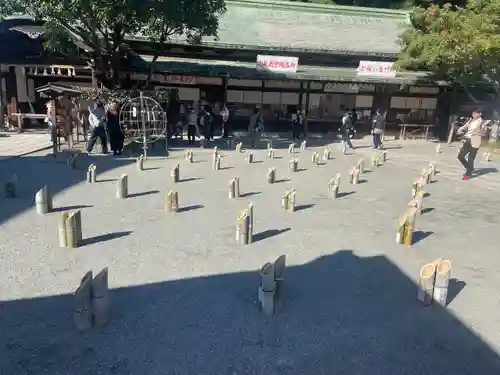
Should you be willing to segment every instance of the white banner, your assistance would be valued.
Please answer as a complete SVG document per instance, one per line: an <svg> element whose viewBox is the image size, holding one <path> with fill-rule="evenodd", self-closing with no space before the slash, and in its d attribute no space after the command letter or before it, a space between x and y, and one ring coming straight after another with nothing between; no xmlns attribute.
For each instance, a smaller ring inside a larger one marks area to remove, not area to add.
<svg viewBox="0 0 500 375"><path fill-rule="evenodd" d="M299 58L295 57L277 56L265 55L257 55L257 70L263 70L275 72L290 72L295 73L298 68Z"/></svg>
<svg viewBox="0 0 500 375"><path fill-rule="evenodd" d="M374 76L395 77L397 72L393 69L394 67L394 62L364 61L360 61L357 70L357 76Z"/></svg>

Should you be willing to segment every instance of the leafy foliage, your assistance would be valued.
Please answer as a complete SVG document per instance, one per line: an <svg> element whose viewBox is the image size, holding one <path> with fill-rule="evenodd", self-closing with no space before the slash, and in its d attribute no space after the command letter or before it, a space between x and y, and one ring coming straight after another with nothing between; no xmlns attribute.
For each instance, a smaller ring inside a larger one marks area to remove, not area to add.
<svg viewBox="0 0 500 375"><path fill-rule="evenodd" d="M434 72L437 77L447 81L456 86L463 87L482 81L485 76L496 80L498 75L496 65L500 56L499 13L493 11L498 0L489 0L481 3L481 8L470 1L465 8L458 7L433 5L427 8L415 8L411 15L411 25L405 30L401 36L402 51L397 62L399 68L407 69L428 70ZM486 2L489 8L485 7Z"/></svg>
<svg viewBox="0 0 500 375"><path fill-rule="evenodd" d="M224 0L180 0L176 1L166 0L154 0L150 3L149 16L146 21L143 29L143 33L151 42L159 44L160 48L156 49L156 54L153 58L148 79L149 83L157 59L163 51L161 47L174 35L184 35L189 42L200 44L202 36L216 36L219 24L218 19L226 10L225 4Z"/></svg>
<svg viewBox="0 0 500 375"><path fill-rule="evenodd" d="M76 52L86 60L95 73L97 79L107 87L113 88L119 86L122 67L130 52L127 43L127 36L141 34L146 35L159 43L164 43L173 35L186 34L190 40L217 33L218 17L225 9L224 0L152 0L146 1L134 0L3 0L0 3L0 18L13 15L28 15L36 19L45 21L45 41L48 49L74 56Z"/></svg>

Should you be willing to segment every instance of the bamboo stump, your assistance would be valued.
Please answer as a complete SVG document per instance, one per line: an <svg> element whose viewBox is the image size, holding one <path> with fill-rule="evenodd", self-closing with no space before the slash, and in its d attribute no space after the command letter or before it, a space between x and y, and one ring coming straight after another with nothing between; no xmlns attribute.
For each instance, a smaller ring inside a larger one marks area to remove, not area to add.
<svg viewBox="0 0 500 375"><path fill-rule="evenodd" d="M230 180L229 185L229 199L234 199L236 196L236 181L234 178Z"/></svg>
<svg viewBox="0 0 500 375"><path fill-rule="evenodd" d="M66 247L71 248L76 248L80 246L82 239L82 226L81 211L77 211L70 213L67 217L65 221L65 227Z"/></svg>
<svg viewBox="0 0 500 375"><path fill-rule="evenodd" d="M52 197L49 190L46 185L44 187L37 192L35 196L35 200L36 210L38 214L43 215L48 213L52 211Z"/></svg>
<svg viewBox="0 0 500 375"><path fill-rule="evenodd" d="M348 183L350 184L354 184L354 176L356 168L354 167L353 167L349 170L348 177Z"/></svg>
<svg viewBox="0 0 500 375"><path fill-rule="evenodd" d="M298 170L298 159L294 159L289 162L290 171L293 172L297 172Z"/></svg>
<svg viewBox="0 0 500 375"><path fill-rule="evenodd" d="M96 165L94 164L90 164L87 171L87 182L90 183L96 183Z"/></svg>
<svg viewBox="0 0 500 375"><path fill-rule="evenodd" d="M179 183L180 179L180 166L181 165L177 164L172 168L171 173L171 178L173 183Z"/></svg>
<svg viewBox="0 0 500 375"><path fill-rule="evenodd" d="M274 184L276 180L276 168L269 168L266 176L267 182L267 183L272 184Z"/></svg>
<svg viewBox="0 0 500 375"><path fill-rule="evenodd" d="M126 199L128 196L128 177L126 174L122 174L119 178L117 183L117 187L116 196L119 199Z"/></svg>
<svg viewBox="0 0 500 375"><path fill-rule="evenodd" d="M167 193L167 194L165 202L165 211L168 213L177 213L179 210L179 203L178 192L176 191L172 191L172 190Z"/></svg>
<svg viewBox="0 0 500 375"><path fill-rule="evenodd" d="M86 330L91 328L93 323L92 314L92 290L91 285L93 276L92 271L88 271L81 280L81 281L79 286L73 295L74 304L73 311L73 318L77 329L82 330Z"/></svg>
<svg viewBox="0 0 500 375"><path fill-rule="evenodd" d="M58 233L59 243L60 247L64 248L69 246L68 245L66 231L66 221L68 218L69 214L68 212L64 212L60 215L58 223Z"/></svg>
<svg viewBox="0 0 500 375"><path fill-rule="evenodd" d="M270 159L274 159L275 155L275 150L273 148L269 148L271 149L268 149L268 156Z"/></svg>
<svg viewBox="0 0 500 375"><path fill-rule="evenodd" d="M331 152L329 148L325 148L323 152L323 160L326 161L330 160L331 158Z"/></svg>
<svg viewBox="0 0 500 375"><path fill-rule="evenodd" d="M248 243L251 244L253 242L254 222L254 207L252 203L250 203L247 210L248 220L249 224L248 225L248 236L247 234L248 239Z"/></svg>
<svg viewBox="0 0 500 375"><path fill-rule="evenodd" d="M409 247L411 247L413 243L413 233L416 219L417 209L418 208L412 207L408 209L406 216L407 221L406 223L404 236L403 243Z"/></svg>
<svg viewBox="0 0 500 375"><path fill-rule="evenodd" d="M242 144L240 141L236 146L236 153L241 153L242 151Z"/></svg>
<svg viewBox="0 0 500 375"><path fill-rule="evenodd" d="M106 267L98 274L94 277L91 283L91 302L93 322L94 326L102 326L108 322L110 317L110 300L108 282L108 268Z"/></svg>
<svg viewBox="0 0 500 375"><path fill-rule="evenodd" d="M274 305L274 310L275 312L280 310L282 306L283 297L284 279L284 274L286 267L286 255L282 255L276 259L274 263L274 278L275 282Z"/></svg>
<svg viewBox="0 0 500 375"><path fill-rule="evenodd" d="M260 274L261 284L258 289L258 297L261 307L264 314L269 316L274 314L275 308L275 296L276 286L274 268L274 264L270 263L267 263L262 266L260 270Z"/></svg>
<svg viewBox="0 0 500 375"><path fill-rule="evenodd" d="M237 218L236 229L236 239L240 245L248 245L250 242L250 218L247 211L243 210Z"/></svg>
<svg viewBox="0 0 500 375"><path fill-rule="evenodd" d="M354 167L352 178L352 184L358 184L359 182L360 173L360 169L356 167L355 169Z"/></svg>
<svg viewBox="0 0 500 375"><path fill-rule="evenodd" d="M441 149L441 144L437 144L436 147L436 153L439 154L442 152Z"/></svg>
<svg viewBox="0 0 500 375"><path fill-rule="evenodd" d="M301 151L305 151L306 147L306 140L304 140L301 144L300 149Z"/></svg>
<svg viewBox="0 0 500 375"><path fill-rule="evenodd" d="M316 152L315 151L312 155L312 163L314 167L319 166L320 155Z"/></svg>
<svg viewBox="0 0 500 375"><path fill-rule="evenodd" d="M290 191L286 190L282 198L282 207L288 212L293 212L295 211L296 203L296 193L294 188Z"/></svg>
<svg viewBox="0 0 500 375"><path fill-rule="evenodd" d="M446 307L447 303L447 298L449 282L450 277L451 273L451 262L448 260L441 260L436 267L435 286L434 284L433 298L437 303L443 307Z"/></svg>
<svg viewBox="0 0 500 375"><path fill-rule="evenodd" d="M4 187L5 191L5 194L6 198L15 198L17 195L17 175L13 175L13 176L10 180L6 182Z"/></svg>
<svg viewBox="0 0 500 375"><path fill-rule="evenodd" d="M360 170L360 174L364 173L364 159L360 159L357 164L356 167L357 168Z"/></svg>
<svg viewBox="0 0 500 375"><path fill-rule="evenodd" d="M246 159L249 164L252 164L254 160L254 153L250 151L248 153L247 151Z"/></svg>
<svg viewBox="0 0 500 375"><path fill-rule="evenodd" d="M334 177L333 179L331 179L328 185L328 197L331 199L335 199L338 197L339 189L339 185L336 184L336 181Z"/></svg>
<svg viewBox="0 0 500 375"><path fill-rule="evenodd" d="M141 155L136 159L136 163L138 171L143 171L144 169L144 157L145 156Z"/></svg>
<svg viewBox="0 0 500 375"><path fill-rule="evenodd" d="M418 289L418 300L422 302L426 306L431 305L433 297L435 279L436 275L436 267L434 263L430 263L423 266L420 272L420 275Z"/></svg>
<svg viewBox="0 0 500 375"><path fill-rule="evenodd" d="M288 149L288 153L290 154L294 154L295 152L295 143L293 143L289 145Z"/></svg>
<svg viewBox="0 0 500 375"><path fill-rule="evenodd" d="M185 151L185 161L189 163L193 163L194 161L194 154L192 150L193 149L190 149Z"/></svg>

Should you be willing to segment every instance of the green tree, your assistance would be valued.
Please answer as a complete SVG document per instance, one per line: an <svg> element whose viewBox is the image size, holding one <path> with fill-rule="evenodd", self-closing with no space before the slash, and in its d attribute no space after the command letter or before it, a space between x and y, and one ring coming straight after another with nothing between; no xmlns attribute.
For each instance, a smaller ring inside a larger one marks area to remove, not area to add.
<svg viewBox="0 0 500 375"><path fill-rule="evenodd" d="M494 13L485 12L485 8L477 8L470 2L466 8L433 5L427 8L415 8L411 15L411 24L402 34L400 38L402 49L397 62L398 68L416 70L425 70L433 72L437 79L445 80L455 87L465 88L483 81L485 76L497 81L497 62L500 57L500 39L499 34L500 28Z"/></svg>
<svg viewBox="0 0 500 375"><path fill-rule="evenodd" d="M78 52L80 57L86 61L95 74L96 79L109 88L119 87L123 64L129 55L130 49L127 42L128 38L139 33L158 36L157 41L162 43L168 39L152 32L154 27L164 30L164 35L169 36L183 33L205 35L210 32L216 32L217 21L214 14L207 15L211 8L208 4L222 4L221 10L225 10L223 0L171 0L170 2L157 0L144 1L138 0L1 0L0 4L0 17L20 15L27 15L39 20L45 20L45 42L48 49L73 57ZM173 14L172 20L169 15L161 17L166 12ZM161 24L162 19L167 25Z"/></svg>
<svg viewBox="0 0 500 375"><path fill-rule="evenodd" d="M164 47L171 37L184 35L188 42L199 44L203 36L216 36L219 24L219 17L226 11L225 0L152 0L150 3L150 15L146 21L143 30L144 35L152 42L159 46L155 50L148 77L147 83L148 87L158 58L164 51Z"/></svg>

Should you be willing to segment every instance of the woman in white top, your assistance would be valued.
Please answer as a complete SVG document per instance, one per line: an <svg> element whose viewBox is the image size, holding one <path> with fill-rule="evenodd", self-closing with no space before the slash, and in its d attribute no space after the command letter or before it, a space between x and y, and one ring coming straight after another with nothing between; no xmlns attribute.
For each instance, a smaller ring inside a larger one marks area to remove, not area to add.
<svg viewBox="0 0 500 375"><path fill-rule="evenodd" d="M196 134L199 134L198 125L198 116L196 111L195 108L191 108L189 112L187 117L188 129L188 144L192 146L195 142L195 138Z"/></svg>

